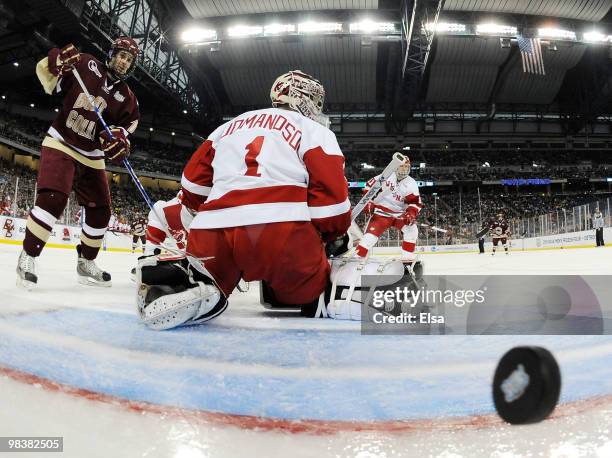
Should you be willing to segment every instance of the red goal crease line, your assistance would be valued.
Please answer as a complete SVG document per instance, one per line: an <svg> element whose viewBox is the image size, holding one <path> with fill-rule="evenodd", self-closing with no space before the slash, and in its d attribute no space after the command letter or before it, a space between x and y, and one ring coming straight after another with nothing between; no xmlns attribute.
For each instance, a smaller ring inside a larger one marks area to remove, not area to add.
<svg viewBox="0 0 612 458"><path fill-rule="evenodd" d="M61 393L76 398L80 398L99 403L121 407L127 411L143 414L150 414L176 418L201 423L209 423L218 426L227 426L250 430L287 432L295 434L328 435L346 432L366 432L399 433L443 431L455 431L481 429L504 425L503 421L495 414L478 415L458 417L445 417L426 419L367 421L317 420L310 419L293 420L224 413L155 404L143 401L135 401L68 385L15 369L0 366L0 375L25 384L40 387L49 392ZM551 417L552 420L576 415L597 407L612 403L612 395L605 395L559 405Z"/></svg>

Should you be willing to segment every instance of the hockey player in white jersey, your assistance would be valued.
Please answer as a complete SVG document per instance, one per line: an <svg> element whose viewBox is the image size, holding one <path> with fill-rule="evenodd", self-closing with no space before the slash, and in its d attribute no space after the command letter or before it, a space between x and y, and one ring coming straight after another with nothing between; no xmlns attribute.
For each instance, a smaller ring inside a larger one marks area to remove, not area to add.
<svg viewBox="0 0 612 458"><path fill-rule="evenodd" d="M139 312L143 323L154 329L166 329L182 325L198 324L215 317L225 310L228 297L240 281L264 280L281 303L308 306L316 305L329 283L330 267L324 246L344 239L351 222L351 212L346 179L344 175L344 157L333 132L327 128L327 119L322 113L325 90L315 78L300 71L291 71L275 80L271 90L272 108L251 111L238 116L217 128L197 150L185 168L181 182L185 205L198 212L191 224L187 243L188 263L183 260L164 261L154 256L140 261L137 275Z"/></svg>
<svg viewBox="0 0 612 458"><path fill-rule="evenodd" d="M401 231L403 238L401 249L401 259L404 264L411 265L416 261L415 247L418 236L418 228L415 222L417 217L423 206L421 200L417 183L409 174L410 168L410 162L408 161L403 165L385 181L380 191L371 202L368 209L372 214L364 234L356 250L356 255L360 257L366 257L375 245L382 234L390 228L394 227ZM368 181L366 185L366 191L375 182L376 177Z"/></svg>
<svg viewBox="0 0 612 458"><path fill-rule="evenodd" d="M146 233L145 255L153 254L155 250L161 248L161 244L165 242L168 237L172 238L176 244L179 250L184 250L186 243L190 225L195 215L195 211L191 210L182 203L183 199L183 194L180 190L176 197L168 201L157 201L154 205L154 210L149 211Z"/></svg>

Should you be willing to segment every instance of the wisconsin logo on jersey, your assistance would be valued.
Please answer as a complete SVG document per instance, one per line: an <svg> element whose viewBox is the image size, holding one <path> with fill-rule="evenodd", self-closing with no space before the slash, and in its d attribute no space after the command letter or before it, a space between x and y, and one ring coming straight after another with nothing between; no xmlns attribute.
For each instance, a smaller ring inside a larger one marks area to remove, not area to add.
<svg viewBox="0 0 612 458"><path fill-rule="evenodd" d="M119 102L123 102L125 100L125 96L123 96L118 90L116 93L115 91L114 98Z"/></svg>

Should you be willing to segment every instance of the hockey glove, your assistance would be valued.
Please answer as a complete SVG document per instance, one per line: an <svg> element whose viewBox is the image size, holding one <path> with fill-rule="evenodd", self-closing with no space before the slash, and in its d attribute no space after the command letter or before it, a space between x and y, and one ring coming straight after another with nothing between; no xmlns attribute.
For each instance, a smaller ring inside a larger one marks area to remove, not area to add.
<svg viewBox="0 0 612 458"><path fill-rule="evenodd" d="M116 165L120 165L124 159L128 158L130 151L130 143L126 135L125 129L114 126L110 126L109 129L112 134L112 139L106 130L102 130L99 137L101 149L104 151L105 159Z"/></svg>
<svg viewBox="0 0 612 458"><path fill-rule="evenodd" d="M348 233L347 233L337 239L332 241L325 244L325 250L327 258L337 257L345 253L349 250L351 242L350 237Z"/></svg>
<svg viewBox="0 0 612 458"><path fill-rule="evenodd" d="M416 219L418 212L414 207L410 207L403 215L395 220L394 226L399 230L406 225L410 225L414 223Z"/></svg>
<svg viewBox="0 0 612 458"><path fill-rule="evenodd" d="M77 48L73 44L69 44L59 50L56 48L50 51L49 56L49 71L55 76L63 76L70 72L80 60L80 54Z"/></svg>

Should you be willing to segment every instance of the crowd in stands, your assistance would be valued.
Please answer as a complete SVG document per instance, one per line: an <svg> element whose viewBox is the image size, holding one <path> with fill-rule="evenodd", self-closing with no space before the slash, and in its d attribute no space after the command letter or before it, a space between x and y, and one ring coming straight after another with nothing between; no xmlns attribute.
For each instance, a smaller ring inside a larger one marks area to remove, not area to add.
<svg viewBox="0 0 612 458"><path fill-rule="evenodd" d="M524 178L583 179L593 177L607 177L612 175L612 160L609 155L597 152L581 152L576 154L566 151L533 153L525 154L533 159L516 159L512 153L508 156L501 153L479 152L477 157L472 153L466 154L462 152L446 151L441 153L428 152L410 154L412 167L411 175L417 180L428 181L474 181ZM346 175L352 181L365 181L382 170L391 161L391 154L371 153L347 153ZM421 163L425 164L424 168L419 167Z"/></svg>
<svg viewBox="0 0 612 458"><path fill-rule="evenodd" d="M514 152L434 151L412 152L412 176L418 180L489 180L503 178L583 178L612 176L612 165L604 154L597 151L574 153L567 151L537 153L518 150ZM475 192L461 194L461 212L459 212L459 195L455 189L446 193L442 189L437 196L423 195L425 207L420 217L421 223L451 229L450 235L456 239L473 237L473 226L480 223L481 214L485 219L502 211L509 220L546 214L557 209L567 209L593 201L594 197L591 189L580 189L575 185L570 192L562 194L522 193L503 194L498 186L495 191L481 191L480 204ZM29 169L0 160L0 214L26 217L34 201L36 173ZM133 137L133 152L130 160L137 171L151 172L180 176L183 167L197 146L180 147ZM43 137L49 126L50 122L8 113L0 109L0 144L4 138L38 150ZM147 215L148 209L131 183L125 187L111 186L114 220L122 229L138 217ZM372 153L348 153L346 157L346 176L349 181L365 181L379 173L390 160L390 154ZM59 221L73 223L79 210L75 197L71 195L71 205ZM168 200L174 196L175 192L151 191L153 200ZM350 192L354 204L362 194L359 190ZM385 238L399 239L400 235L393 229ZM434 234L422 229L423 238ZM17 201L14 202L17 179L18 185ZM418 167L421 161L427 163L425 168ZM366 222L364 214L360 221L362 225Z"/></svg>
<svg viewBox="0 0 612 458"><path fill-rule="evenodd" d="M36 172L28 168L10 164L0 158L0 215L27 218L35 199ZM129 182L129 186L123 187L111 184L112 210L115 220L119 224L128 225L139 217L146 217L149 210L136 189ZM71 193L68 205L64 213L60 218L59 222L70 224L78 224L80 216L79 212L80 208L74 193ZM153 190L149 189L148 191L153 201L160 200L169 200L176 195L176 191Z"/></svg>
<svg viewBox="0 0 612 458"><path fill-rule="evenodd" d="M480 222L480 214L485 219L500 213L512 221L527 217L533 217L565 209L569 211L572 207L595 201L595 197L590 190L563 194L529 193L518 193L502 194L497 187L497 191L483 191L480 195L480 207L478 196L475 192L465 193L460 196L455 192L441 192L436 195L422 194L424 207L419 217L419 223L451 230L451 233L438 236L446 238L451 234L457 240L473 238L474 229ZM14 165L0 159L0 214L6 216L27 217L35 198L36 173L28 168ZM126 230L130 223L140 217L146 217L148 209L137 191L131 183L124 187L111 184L112 204L112 212L119 229ZM70 198L70 205L60 219L60 222L72 224L79 222L79 207L73 192ZM153 200L169 200L175 196L175 191L151 190L148 190ZM353 205L361 198L362 189L354 189L349 193ZM400 240L401 236L397 231L391 230L382 239ZM436 234L423 227L421 231L421 239L433 238ZM368 215L364 214L357 222L363 227L367 221ZM16 206L14 200L16 183L18 187Z"/></svg>
<svg viewBox="0 0 612 458"><path fill-rule="evenodd" d="M135 170L176 176L180 176L183 167L195 150L195 146L191 147L164 144L164 143L131 137L132 151L130 162ZM0 109L0 143L2 138L10 140L38 151L51 122L7 112Z"/></svg>
<svg viewBox="0 0 612 458"><path fill-rule="evenodd" d="M413 165L411 174L418 180L465 180L470 181L518 178L573 178L606 177L612 175L612 162L607 153L601 150L585 151L574 151L562 149L554 151L519 150L505 149L501 151L487 149L477 150L464 150L452 149L413 151L409 152ZM172 145L133 136L130 162L136 171L180 176L183 167L197 147L197 143L187 146ZM5 138L37 150L51 122L6 112L0 109L0 141ZM346 152L346 175L350 181L365 181L383 169L390 162L391 154L354 152ZM420 168L421 163L425 163L425 168Z"/></svg>

